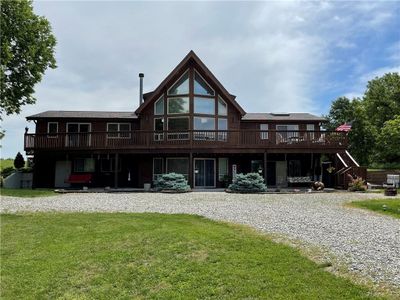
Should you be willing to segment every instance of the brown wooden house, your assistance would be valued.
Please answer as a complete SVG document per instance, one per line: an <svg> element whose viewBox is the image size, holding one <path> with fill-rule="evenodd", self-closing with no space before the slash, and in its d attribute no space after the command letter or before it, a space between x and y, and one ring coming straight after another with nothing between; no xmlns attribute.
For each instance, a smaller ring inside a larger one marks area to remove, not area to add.
<svg viewBox="0 0 400 300"><path fill-rule="evenodd" d="M193 188L221 188L237 173L258 172L263 175L268 187L306 184L313 180L324 179L328 185L340 184L340 176L333 177L324 171L328 167L334 167L336 171L332 175L347 172L358 164L348 155L346 133L321 131L320 126L324 119L307 113L247 113L196 55L192 50L153 92L142 94L143 74L139 74L141 85L140 105L136 111L115 112L93 111L48 111L27 117L36 123L36 133L25 133L25 150L28 155L33 155L34 167L34 187L68 187L80 184L96 187L142 187L146 183L152 183L162 173L175 172L184 174ZM320 164L322 155L328 162Z"/></svg>

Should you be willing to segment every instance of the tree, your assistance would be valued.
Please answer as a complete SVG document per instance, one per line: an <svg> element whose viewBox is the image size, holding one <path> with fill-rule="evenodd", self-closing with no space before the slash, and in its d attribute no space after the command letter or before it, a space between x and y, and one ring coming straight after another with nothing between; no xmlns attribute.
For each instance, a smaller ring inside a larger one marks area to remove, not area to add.
<svg viewBox="0 0 400 300"><path fill-rule="evenodd" d="M18 152L14 160L14 166L16 169L20 169L24 167L25 165L25 161L21 153L19 152Z"/></svg>
<svg viewBox="0 0 400 300"><path fill-rule="evenodd" d="M340 97L331 103L331 107L329 113L326 117L328 121L325 126L329 130L335 130L339 126L345 123L353 122L355 117L354 111L354 107L355 105L354 101L360 101L356 98L352 101L346 97Z"/></svg>
<svg viewBox="0 0 400 300"><path fill-rule="evenodd" d="M376 160L380 162L389 163L400 162L400 113L392 120L386 121L377 139L377 154Z"/></svg>
<svg viewBox="0 0 400 300"><path fill-rule="evenodd" d="M400 75L397 73L388 73L378 79L378 77L368 82L367 89L363 98L364 107L370 123L377 128L381 129L386 121L394 119L396 115L400 115Z"/></svg>
<svg viewBox="0 0 400 300"><path fill-rule="evenodd" d="M52 33L50 23L43 17L37 15L33 12L32 1L28 0L21 0L17 1L9 0L1 0L1 17L0 21L1 35L1 62L0 83L1 101L0 110L0 119L4 113L8 115L20 112L23 105L30 104L34 104L36 100L33 96L35 84L41 81L42 76L47 68L56 68L56 63L54 55L56 40Z"/></svg>

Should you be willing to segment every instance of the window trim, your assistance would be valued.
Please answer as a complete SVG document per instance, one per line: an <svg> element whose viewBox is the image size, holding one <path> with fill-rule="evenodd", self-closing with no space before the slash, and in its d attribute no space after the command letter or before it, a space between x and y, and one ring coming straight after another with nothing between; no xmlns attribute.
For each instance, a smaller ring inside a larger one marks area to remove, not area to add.
<svg viewBox="0 0 400 300"><path fill-rule="evenodd" d="M269 124L267 123L260 123L259 125L260 135L260 139L263 140L268 140L269 138ZM260 128L264 125L266 126L266 129L264 129Z"/></svg>
<svg viewBox="0 0 400 300"><path fill-rule="evenodd" d="M47 122L47 137L50 138L58 138L59 126L59 122ZM55 124L57 125L57 129L55 134L54 135L50 134L50 124Z"/></svg>
<svg viewBox="0 0 400 300"><path fill-rule="evenodd" d="M189 95L190 93L190 69L187 69L168 89L167 92L167 96L176 97L174 96ZM180 79L186 75L187 74L188 74L188 78L189 82L188 81L189 87L189 89L187 94L170 94L170 90L175 86Z"/></svg>
<svg viewBox="0 0 400 300"><path fill-rule="evenodd" d="M201 77L201 74L195 69L194 68L193 81L193 95L197 95L204 96L214 97L214 100L216 95L215 91L207 81L207 79L206 81L202 75ZM210 95L195 94L194 87L195 80L196 74L204 81L213 92L213 93L214 94Z"/></svg>
<svg viewBox="0 0 400 300"><path fill-rule="evenodd" d="M107 134L106 135L107 139L130 139L131 137L131 123L125 123L127 122L122 123L112 122L107 122L106 127ZM128 136L121 136L121 132L120 127L122 124L127 125L125 124L129 125ZM109 129L109 125L117 125L118 127L118 128L117 132L110 132ZM113 137L108 135L111 133L117 133L117 136Z"/></svg>
<svg viewBox="0 0 400 300"><path fill-rule="evenodd" d="M92 123L88 122L67 122L66 125L66 141L65 139L66 145L67 147L71 147L70 146L69 134L73 135L74 134L78 134L78 142L80 148L80 142L81 144L80 137L82 133L80 130L81 125L89 125L89 129L88 132L82 132L88 135L88 145L84 145L90 147L91 145L91 137L92 127ZM68 129L69 125L74 125L72 124L76 124L78 125L78 129L79 131L75 133L74 132L70 133ZM75 147L74 145L73 147Z"/></svg>
<svg viewBox="0 0 400 300"><path fill-rule="evenodd" d="M163 105L163 109L162 107L163 112L160 114L158 114L156 110L156 106L157 102L162 101L160 100L164 101L164 95L160 96L154 103L154 115L160 116L164 115L164 102Z"/></svg>

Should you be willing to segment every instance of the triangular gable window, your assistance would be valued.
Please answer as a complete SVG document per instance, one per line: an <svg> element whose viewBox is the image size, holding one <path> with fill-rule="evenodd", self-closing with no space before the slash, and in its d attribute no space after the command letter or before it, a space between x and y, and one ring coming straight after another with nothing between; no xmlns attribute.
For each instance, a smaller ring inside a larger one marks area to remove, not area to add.
<svg viewBox="0 0 400 300"><path fill-rule="evenodd" d="M180 95L189 94L189 71L186 71L183 76L179 78L177 82L168 90L168 95Z"/></svg>
<svg viewBox="0 0 400 300"><path fill-rule="evenodd" d="M197 72L195 72L194 79L194 94L198 95L202 95L213 96L215 95L214 91L205 81Z"/></svg>

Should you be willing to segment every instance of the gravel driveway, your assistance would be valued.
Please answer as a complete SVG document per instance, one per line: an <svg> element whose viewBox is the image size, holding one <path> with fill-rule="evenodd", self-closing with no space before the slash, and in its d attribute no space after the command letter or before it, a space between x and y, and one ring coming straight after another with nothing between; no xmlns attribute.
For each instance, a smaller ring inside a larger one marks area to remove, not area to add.
<svg viewBox="0 0 400 300"><path fill-rule="evenodd" d="M148 212L197 214L213 219L230 221L249 225L268 233L281 234L290 239L295 239L326 249L336 257L347 264L350 271L371 279L376 283L385 282L400 288L400 220L391 217L379 215L368 211L344 207L343 203L351 200L382 197L372 194L327 193L319 194L272 194L256 195L228 194L221 192L195 192L184 194L134 193L130 194L111 193L87 194L68 194L52 197L24 199L20 198L2 197L0 211L13 213L23 211L58 211L81 212Z"/></svg>

